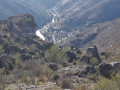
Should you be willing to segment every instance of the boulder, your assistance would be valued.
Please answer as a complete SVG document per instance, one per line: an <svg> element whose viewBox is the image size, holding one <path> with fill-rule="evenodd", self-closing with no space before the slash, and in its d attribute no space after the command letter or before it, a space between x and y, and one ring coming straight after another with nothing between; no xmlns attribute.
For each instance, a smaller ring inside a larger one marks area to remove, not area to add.
<svg viewBox="0 0 120 90"><path fill-rule="evenodd" d="M21 49L20 52L21 54L29 52L27 50L27 48L23 48L25 49Z"/></svg>
<svg viewBox="0 0 120 90"><path fill-rule="evenodd" d="M101 52L100 55L103 56L107 54L105 52Z"/></svg>
<svg viewBox="0 0 120 90"><path fill-rule="evenodd" d="M90 63L90 57L89 57L85 55L81 57L83 58L80 59L80 61L88 64Z"/></svg>
<svg viewBox="0 0 120 90"><path fill-rule="evenodd" d="M103 63L99 65L100 74L105 77L108 78L112 77L111 76L112 70L112 65L105 63Z"/></svg>
<svg viewBox="0 0 120 90"><path fill-rule="evenodd" d="M64 67L68 67L67 63L65 62L63 62L62 65Z"/></svg>
<svg viewBox="0 0 120 90"><path fill-rule="evenodd" d="M89 57L93 57L97 58L99 64L100 63L102 62L99 55L98 50L96 46L92 47L89 47L86 52L86 55Z"/></svg>
<svg viewBox="0 0 120 90"><path fill-rule="evenodd" d="M22 41L19 37L16 37L15 39L15 43L18 43Z"/></svg>
<svg viewBox="0 0 120 90"><path fill-rule="evenodd" d="M1 37L0 39L0 44L3 44L4 42Z"/></svg>
<svg viewBox="0 0 120 90"><path fill-rule="evenodd" d="M59 46L58 49L60 51L64 48L61 46Z"/></svg>
<svg viewBox="0 0 120 90"><path fill-rule="evenodd" d="M94 66L88 66L84 68L82 72L84 73L82 74L94 73L96 72L96 70Z"/></svg>
<svg viewBox="0 0 120 90"><path fill-rule="evenodd" d="M28 45L36 44L37 43L33 40L34 39L28 36L25 36L24 39L24 43Z"/></svg>
<svg viewBox="0 0 120 90"><path fill-rule="evenodd" d="M2 38L6 39L7 37L8 39L7 35L3 35Z"/></svg>
<svg viewBox="0 0 120 90"><path fill-rule="evenodd" d="M60 76L59 75L55 75L54 77L54 81L56 81L60 79Z"/></svg>
<svg viewBox="0 0 120 90"><path fill-rule="evenodd" d="M120 62L112 62L108 64L112 65L112 69L114 72L115 73L120 73L119 69L120 71Z"/></svg>
<svg viewBox="0 0 120 90"><path fill-rule="evenodd" d="M32 59L32 56L28 54L22 54L21 57L21 59L25 61L25 60L29 60Z"/></svg>
<svg viewBox="0 0 120 90"><path fill-rule="evenodd" d="M75 75L79 76L79 77L87 75L89 73L96 73L96 70L94 66L87 66L83 67L81 71L77 72Z"/></svg>
<svg viewBox="0 0 120 90"><path fill-rule="evenodd" d="M108 78L110 78L112 74L120 73L119 69L120 71L120 63L118 62L112 62L110 63L101 63L99 66L100 74L105 77Z"/></svg>
<svg viewBox="0 0 120 90"><path fill-rule="evenodd" d="M12 16L4 20L0 21L0 28L3 28L0 30L8 33L13 33L17 35L21 35L21 37L23 33L27 35L27 34L31 33L35 33L37 25L36 24L33 16L29 14L20 14L22 15Z"/></svg>
<svg viewBox="0 0 120 90"><path fill-rule="evenodd" d="M4 67L9 69L10 70L14 69L13 68L13 64L15 64L15 59L10 56L5 54L6 55L1 55L0 58L0 68L3 68Z"/></svg>
<svg viewBox="0 0 120 90"><path fill-rule="evenodd" d="M6 54L7 53L15 53L19 51L19 48L17 46L5 44L3 47Z"/></svg>
<svg viewBox="0 0 120 90"><path fill-rule="evenodd" d="M31 51L27 53L31 54L29 55L35 55L35 52Z"/></svg>
<svg viewBox="0 0 120 90"><path fill-rule="evenodd" d="M58 69L58 65L54 63L50 63L49 66L50 69L53 70L57 70Z"/></svg>
<svg viewBox="0 0 120 90"><path fill-rule="evenodd" d="M68 51L67 54L68 59L69 58L68 62L72 63L75 58L76 60L76 56L75 53L71 52L73 51Z"/></svg>
<svg viewBox="0 0 120 90"><path fill-rule="evenodd" d="M71 51L75 51L79 49L73 46L71 46Z"/></svg>
<svg viewBox="0 0 120 90"><path fill-rule="evenodd" d="M82 54L81 50L77 50L77 52L76 53L81 55Z"/></svg>

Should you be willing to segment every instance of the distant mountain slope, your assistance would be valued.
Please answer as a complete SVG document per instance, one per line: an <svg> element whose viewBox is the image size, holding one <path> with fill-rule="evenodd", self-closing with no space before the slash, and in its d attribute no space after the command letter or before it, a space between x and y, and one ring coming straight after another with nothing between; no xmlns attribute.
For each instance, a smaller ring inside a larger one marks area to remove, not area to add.
<svg viewBox="0 0 120 90"><path fill-rule="evenodd" d="M120 48L120 18L117 19L112 21L109 21L107 22L94 25L91 27L83 30L83 32L79 32L74 36L72 36L68 38L62 42L57 45L69 46L67 45L71 46L74 46L79 47L86 48L90 46L97 46L100 51L108 51L113 52L119 48Z"/></svg>
<svg viewBox="0 0 120 90"><path fill-rule="evenodd" d="M103 23L114 20L118 18L120 18L120 11L119 13L120 7L120 0L63 0L57 4L53 9L56 14L56 22L51 23L48 29L46 30L42 30L44 31L43 33L47 38L48 41L56 41L54 42L63 46L64 40L66 44L68 41L68 46L70 42L72 40L72 45L79 46L87 44L91 39L94 39L97 33L95 31L93 36L92 34L91 37L92 38L87 38L88 33L84 34L86 37L86 41L82 41L80 45L79 40L77 45L73 43L76 42L73 37L77 37L75 36L79 33L85 33L84 31L86 31L86 28L88 28L95 24ZM70 40L67 39L72 39Z"/></svg>
<svg viewBox="0 0 120 90"><path fill-rule="evenodd" d="M35 17L35 21L36 21L38 25L38 29L39 28L44 25L52 19L52 17L51 13L50 13L47 11L48 9L47 5L45 5L41 2L44 0L38 1L40 0L30 0L29 2L25 0L0 0L0 20L2 20L6 18L7 17L20 14L29 13Z"/></svg>
<svg viewBox="0 0 120 90"><path fill-rule="evenodd" d="M71 27L78 26L76 27L82 26L87 27L93 24L113 20L119 17L120 17L120 11L119 13L120 7L120 0L62 0L64 1L60 3L54 8L59 14L61 19L60 22Z"/></svg>
<svg viewBox="0 0 120 90"><path fill-rule="evenodd" d="M83 47L85 47L93 45L97 45L99 49L103 51L108 50L112 51L110 52L116 52L114 51L120 48L120 18L109 22L108 22L100 24L94 26L87 31L89 31L93 30L95 27L98 32L98 36L97 34L96 37L87 44Z"/></svg>

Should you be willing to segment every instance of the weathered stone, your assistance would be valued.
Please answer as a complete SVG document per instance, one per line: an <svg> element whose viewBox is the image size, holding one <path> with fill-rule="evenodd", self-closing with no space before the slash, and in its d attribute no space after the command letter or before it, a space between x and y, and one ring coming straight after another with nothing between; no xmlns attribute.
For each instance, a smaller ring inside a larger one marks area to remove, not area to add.
<svg viewBox="0 0 120 90"><path fill-rule="evenodd" d="M87 66L85 67L80 71L75 74L76 75L80 77L83 76L87 75L89 73L96 73L96 70L94 66Z"/></svg>
<svg viewBox="0 0 120 90"><path fill-rule="evenodd" d="M101 75L107 78L110 78L111 77L112 69L112 65L105 63L103 63L99 65L100 73Z"/></svg>
<svg viewBox="0 0 120 90"><path fill-rule="evenodd" d="M62 63L63 68L64 67L67 67L68 66L67 63L63 62L65 63Z"/></svg>
<svg viewBox="0 0 120 90"><path fill-rule="evenodd" d="M29 51L31 52L27 52L31 55L35 55L35 52Z"/></svg>
<svg viewBox="0 0 120 90"><path fill-rule="evenodd" d="M120 63L118 62L112 62L110 63L103 63L99 65L100 73L101 75L107 78L110 78L111 77L111 73L112 74L120 73L119 69L120 71Z"/></svg>
<svg viewBox="0 0 120 90"><path fill-rule="evenodd" d="M67 55L69 59L68 62L72 63L75 58L76 60L76 56L73 52L69 51L68 50Z"/></svg>
<svg viewBox="0 0 120 90"><path fill-rule="evenodd" d="M77 50L76 54L77 53L78 54L82 54L81 50Z"/></svg>
<svg viewBox="0 0 120 90"><path fill-rule="evenodd" d="M30 45L37 43L30 37L26 36L24 42L25 44Z"/></svg>
<svg viewBox="0 0 120 90"><path fill-rule="evenodd" d="M80 59L80 61L88 64L90 63L90 57L89 57L85 55L81 57L83 58Z"/></svg>
<svg viewBox="0 0 120 90"><path fill-rule="evenodd" d="M32 56L28 54L22 54L21 57L21 59L25 61L25 60L29 60L32 59Z"/></svg>
<svg viewBox="0 0 120 90"><path fill-rule="evenodd" d="M54 81L56 81L60 79L60 77L61 76L57 75L55 76L54 77Z"/></svg>
<svg viewBox="0 0 120 90"><path fill-rule="evenodd" d="M107 54L105 52L101 52L100 55L103 56Z"/></svg>
<svg viewBox="0 0 120 90"><path fill-rule="evenodd" d="M64 48L61 46L59 46L58 49L60 51Z"/></svg>
<svg viewBox="0 0 120 90"><path fill-rule="evenodd" d="M120 73L120 63L118 62L112 62L108 64L112 65L112 69L114 73Z"/></svg>
<svg viewBox="0 0 120 90"><path fill-rule="evenodd" d="M77 51L79 49L75 47L73 47L75 46L71 46L71 51Z"/></svg>
<svg viewBox="0 0 120 90"><path fill-rule="evenodd" d="M89 47L87 50L86 55L89 57L93 57L97 58L99 64L100 63L102 62L99 55L98 50L96 46L92 47Z"/></svg>
<svg viewBox="0 0 120 90"><path fill-rule="evenodd" d="M2 31L6 31L8 33L13 33L18 35L22 35L23 33L26 34L31 33L35 33L36 29L36 25L37 26L34 19L32 15L28 14L21 14L23 15L12 16L5 20L1 21L0 22L0 27L2 27L7 26L4 28L2 28Z"/></svg>
<svg viewBox="0 0 120 90"><path fill-rule="evenodd" d="M15 63L15 59L10 56L5 54L6 55L1 55L0 58L0 68L6 67L7 68L10 70L13 69L13 65L11 65Z"/></svg>
<svg viewBox="0 0 120 90"><path fill-rule="evenodd" d="M21 54L29 52L27 50L27 48L23 48L25 49L21 49L20 52Z"/></svg>
<svg viewBox="0 0 120 90"><path fill-rule="evenodd" d="M0 44L3 44L4 42L0 37Z"/></svg>
<svg viewBox="0 0 120 90"><path fill-rule="evenodd" d="M53 70L57 70L58 69L58 65L54 63L50 63L49 66L49 68Z"/></svg>
<svg viewBox="0 0 120 90"><path fill-rule="evenodd" d="M7 35L3 35L2 38L6 38L4 39L8 38Z"/></svg>
<svg viewBox="0 0 120 90"><path fill-rule="evenodd" d="M19 37L16 37L15 40L16 43L18 43L22 41Z"/></svg>
<svg viewBox="0 0 120 90"><path fill-rule="evenodd" d="M17 46L5 44L3 47L6 54L7 53L15 53L19 51L19 47L18 49Z"/></svg>
<svg viewBox="0 0 120 90"><path fill-rule="evenodd" d="M88 74L90 72L91 73L95 73L96 71L95 67L93 66L88 66L84 68L83 71L84 74Z"/></svg>

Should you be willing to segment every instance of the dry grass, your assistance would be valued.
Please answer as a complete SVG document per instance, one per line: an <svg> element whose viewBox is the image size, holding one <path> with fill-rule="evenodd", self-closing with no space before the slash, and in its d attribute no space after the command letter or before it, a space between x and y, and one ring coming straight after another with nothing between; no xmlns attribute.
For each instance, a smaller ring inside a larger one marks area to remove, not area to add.
<svg viewBox="0 0 120 90"><path fill-rule="evenodd" d="M77 87L72 90L87 90L85 85L81 85Z"/></svg>
<svg viewBox="0 0 120 90"><path fill-rule="evenodd" d="M73 88L72 81L71 79L65 78L66 79L62 79L61 84L61 88L66 89L72 89Z"/></svg>

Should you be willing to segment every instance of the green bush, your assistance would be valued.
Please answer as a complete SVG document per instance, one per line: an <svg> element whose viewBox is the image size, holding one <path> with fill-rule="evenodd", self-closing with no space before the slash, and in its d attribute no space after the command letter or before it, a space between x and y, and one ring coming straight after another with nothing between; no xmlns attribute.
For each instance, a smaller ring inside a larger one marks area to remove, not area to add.
<svg viewBox="0 0 120 90"><path fill-rule="evenodd" d="M66 78L62 80L61 83L61 88L66 89L72 89L73 88L72 81L71 79Z"/></svg>
<svg viewBox="0 0 120 90"><path fill-rule="evenodd" d="M97 58L92 57L90 60L90 64L95 65L99 64L98 63L98 62Z"/></svg>
<svg viewBox="0 0 120 90"><path fill-rule="evenodd" d="M62 49L62 50L58 52L56 56L58 56L56 58L59 63L61 63L65 62L69 60L66 53L67 49L63 48L65 49Z"/></svg>
<svg viewBox="0 0 120 90"><path fill-rule="evenodd" d="M47 51L46 49L45 56L46 60L49 62L59 63L66 62L68 59L66 54L67 50L68 49L64 48L61 50L57 49L59 48L55 46L50 47Z"/></svg>
<svg viewBox="0 0 120 90"><path fill-rule="evenodd" d="M111 79L107 79L105 78L98 82L94 89L95 90L120 90L120 75L117 75Z"/></svg>
<svg viewBox="0 0 120 90"><path fill-rule="evenodd" d="M1 44L0 47L0 55L2 53L3 55L4 51L3 46Z"/></svg>

